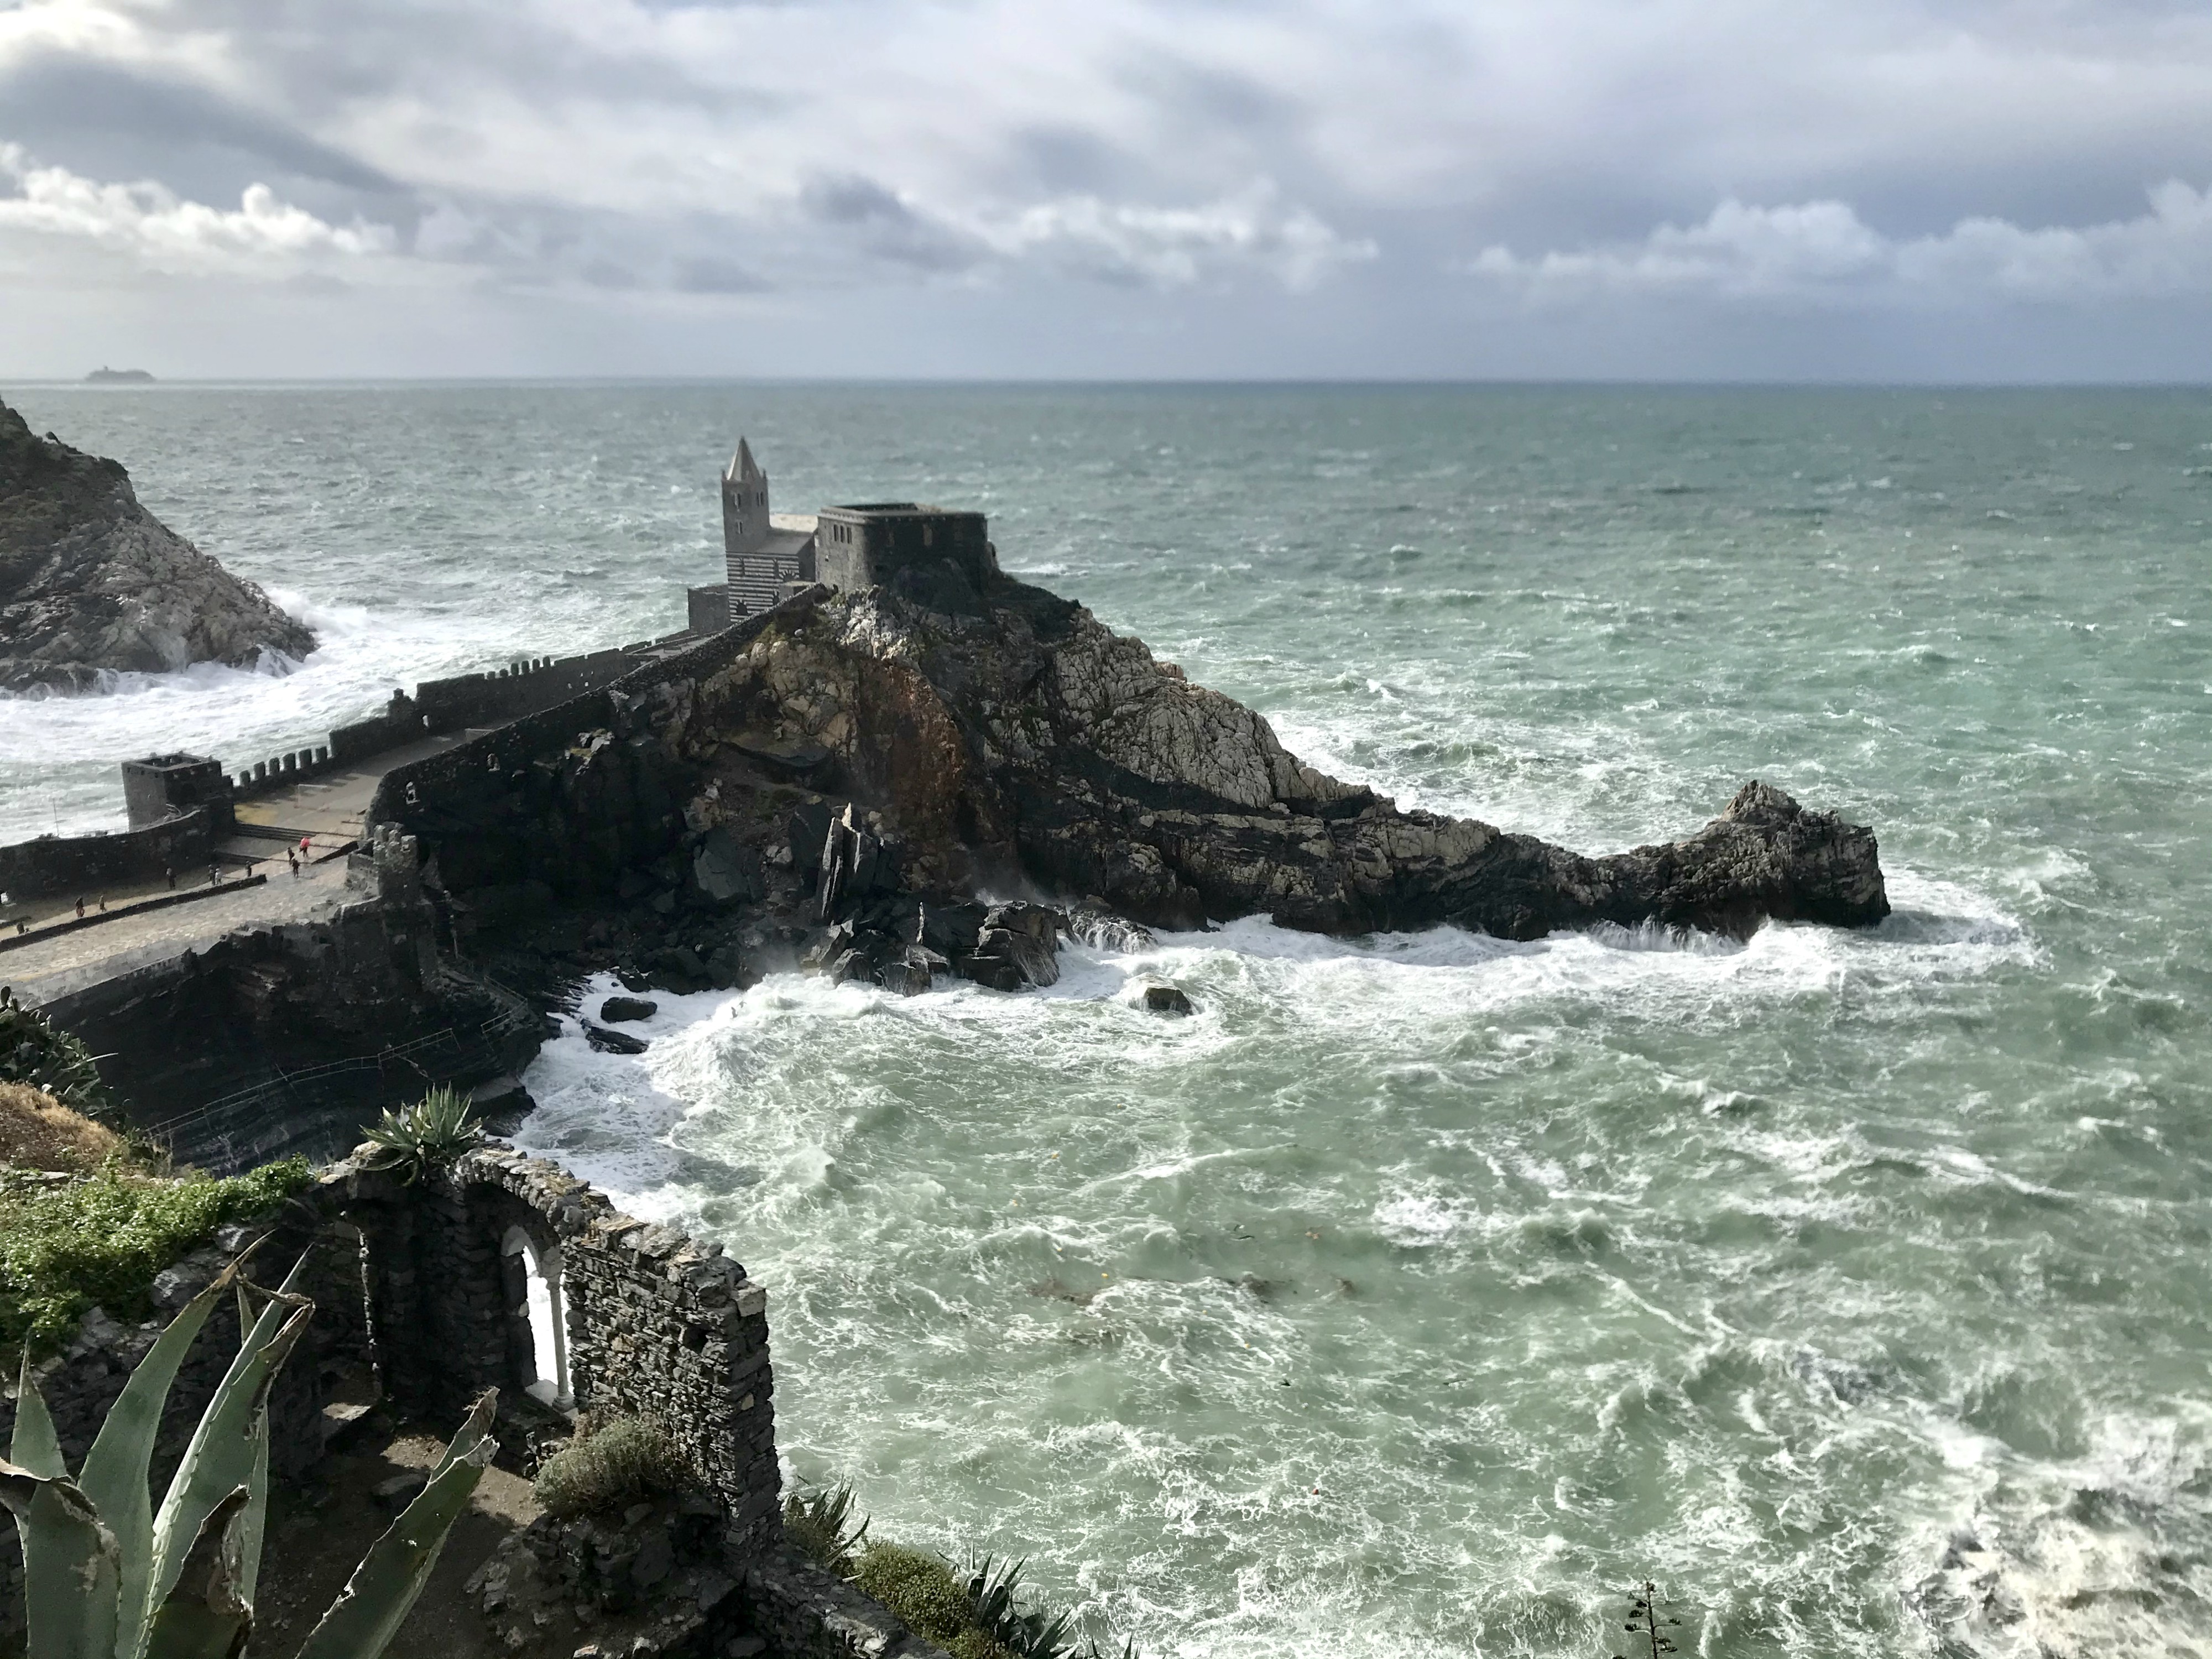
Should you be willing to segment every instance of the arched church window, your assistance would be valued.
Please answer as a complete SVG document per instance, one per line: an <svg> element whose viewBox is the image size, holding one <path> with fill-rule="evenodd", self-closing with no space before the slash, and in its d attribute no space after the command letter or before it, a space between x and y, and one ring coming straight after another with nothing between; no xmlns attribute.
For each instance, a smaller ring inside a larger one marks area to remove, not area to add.
<svg viewBox="0 0 2212 1659"><path fill-rule="evenodd" d="M512 1285L514 1267L520 1265L522 1279L520 1307L514 1310L527 1327L526 1354L518 1343L515 1358L524 1391L547 1405L565 1407L572 1403L568 1361L565 1304L560 1280L560 1252L557 1244L541 1249L526 1230L518 1225L509 1229L502 1243L502 1257L509 1262Z"/></svg>

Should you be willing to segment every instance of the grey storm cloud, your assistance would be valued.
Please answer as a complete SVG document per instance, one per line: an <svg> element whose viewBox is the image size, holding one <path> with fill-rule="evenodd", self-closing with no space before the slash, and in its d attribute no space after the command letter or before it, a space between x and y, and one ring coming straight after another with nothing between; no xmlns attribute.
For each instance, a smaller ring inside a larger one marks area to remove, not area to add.
<svg viewBox="0 0 2212 1659"><path fill-rule="evenodd" d="M719 330L728 368L788 372L848 349L842 372L927 362L988 373L1908 374L2035 372L2037 344L2092 307L2107 373L2143 362L2212 374L2212 344L2178 361L2167 348L2212 316L2212 12L2157 1L1822 0L1787 9L1740 0L1289 0L1265 8L1223 0L861 0L781 4L575 0L557 9L455 0L332 8L316 0L30 0L0 9L0 276L18 302L0 323L0 353L97 325L102 294L121 318L157 286L166 305L238 308L259 288L392 333L404 371L405 319L472 315L507 295L552 325L450 331L497 342L505 369L568 369L567 341L692 363L702 311L768 319L791 360L744 357L746 331ZM1963 356L1932 361L1906 314L1949 316ZM2081 329L2051 362L2079 368Z"/></svg>

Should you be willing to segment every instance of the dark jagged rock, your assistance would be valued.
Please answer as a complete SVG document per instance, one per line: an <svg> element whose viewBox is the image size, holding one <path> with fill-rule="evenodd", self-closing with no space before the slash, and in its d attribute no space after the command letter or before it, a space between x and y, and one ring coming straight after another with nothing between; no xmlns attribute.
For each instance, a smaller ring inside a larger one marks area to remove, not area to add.
<svg viewBox="0 0 2212 1659"><path fill-rule="evenodd" d="M652 1018L658 1012L658 1004L647 999L623 995L606 997L601 1003L599 1015L601 1021L610 1024L636 1023Z"/></svg>
<svg viewBox="0 0 2212 1659"><path fill-rule="evenodd" d="M298 659L315 648L312 630L279 610L256 584L232 575L143 509L121 464L77 452L52 435L37 438L17 413L0 404L0 688L90 688L102 671L167 672L205 660L248 666L268 651Z"/></svg>
<svg viewBox="0 0 2212 1659"><path fill-rule="evenodd" d="M589 1047L597 1051L634 1055L647 1052L651 1045L648 1040L599 1025L586 1020L580 1022Z"/></svg>
<svg viewBox="0 0 2212 1659"><path fill-rule="evenodd" d="M1145 988L1141 1004L1147 1012L1175 1015L1189 1015L1195 1012L1194 1006L1187 994L1178 988L1170 985L1151 985Z"/></svg>
<svg viewBox="0 0 2212 1659"><path fill-rule="evenodd" d="M1888 912L1875 835L1758 782L1745 787L1718 818L1681 841L1595 859L1472 820L1412 811L1314 770L1287 753L1261 716L1154 660L1142 642L1111 633L1079 606L1022 583L999 580L979 608L933 611L885 588L837 596L763 634L733 665L672 707L655 734L673 752L709 755L732 729L824 748L836 758L840 789L876 807L882 835L863 829L849 806L824 836L824 916L860 889L899 882L927 893L1017 884L1091 896L1092 907L1150 925L1188 928L1257 912L1297 928L1346 934L1452 923L1516 940L1597 922L1694 927L1745 935L1766 917L1854 927ZM900 846L895 878L868 861L892 835ZM993 983L1013 961L1004 939L986 951Z"/></svg>
<svg viewBox="0 0 2212 1659"><path fill-rule="evenodd" d="M1056 983L1060 978L1055 945L1062 919L1058 911L1034 903L1015 902L991 907L979 929L973 954L964 959L954 957L955 970L987 983L999 984L1004 978L1000 965L1011 968L1021 984L1042 988Z"/></svg>

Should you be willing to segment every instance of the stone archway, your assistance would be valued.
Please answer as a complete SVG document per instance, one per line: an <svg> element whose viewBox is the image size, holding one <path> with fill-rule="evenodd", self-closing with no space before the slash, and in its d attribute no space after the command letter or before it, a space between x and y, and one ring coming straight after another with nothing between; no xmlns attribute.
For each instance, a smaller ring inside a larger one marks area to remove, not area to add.
<svg viewBox="0 0 2212 1659"><path fill-rule="evenodd" d="M546 1406L565 1409L574 1404L568 1353L567 1310L561 1282L561 1251L557 1243L541 1245L524 1226L509 1226L502 1243L501 1254L515 1337L512 1348L518 1382L526 1392Z"/></svg>

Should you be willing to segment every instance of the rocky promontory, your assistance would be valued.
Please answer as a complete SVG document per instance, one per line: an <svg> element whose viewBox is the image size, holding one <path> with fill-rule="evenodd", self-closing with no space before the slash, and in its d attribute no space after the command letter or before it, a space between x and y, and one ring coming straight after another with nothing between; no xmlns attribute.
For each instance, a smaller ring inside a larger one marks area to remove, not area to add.
<svg viewBox="0 0 2212 1659"><path fill-rule="evenodd" d="M120 463L78 452L52 434L35 436L18 413L0 404L0 689L90 689L103 671L167 672L207 660L244 667L270 652L296 659L315 648L314 634L276 607L257 584L237 578L164 526L141 505Z"/></svg>
<svg viewBox="0 0 2212 1659"><path fill-rule="evenodd" d="M1095 902L1140 922L1182 928L1256 913L1297 928L1346 934L1452 923L1514 939L1600 921L1697 927L1742 935L1766 917L1854 926L1878 921L1888 908L1874 833L1752 782L1711 823L1681 841L1589 858L1479 822L1398 809L1392 801L1322 774L1287 753L1261 715L1157 662L1141 641L1111 632L1079 605L1002 578L986 596L956 580L924 591L836 594L759 638L739 660L666 711L665 735L702 760L724 744L743 754L802 757L880 814L910 884L942 892L1017 887Z"/></svg>
<svg viewBox="0 0 2212 1659"><path fill-rule="evenodd" d="M819 586L745 625L744 636L608 693L588 711L549 713L527 740L485 738L486 754L440 763L437 779L388 780L377 807L418 837L465 922L498 935L516 922L574 969L622 969L633 988L734 984L783 947L801 964L911 993L945 970L1005 988L1052 982L1057 938L1141 941L1145 927L1193 928L1255 914L1296 928L1346 935L1451 924L1516 940L1595 923L1694 927L1746 937L1768 919L1858 927L1889 910L1875 834L1757 781L1745 785L1715 819L1678 841L1595 858L1470 819L1409 810L1297 761L1258 713L1200 685L1071 602L994 573L980 592L948 565L939 576L843 593Z"/></svg>

